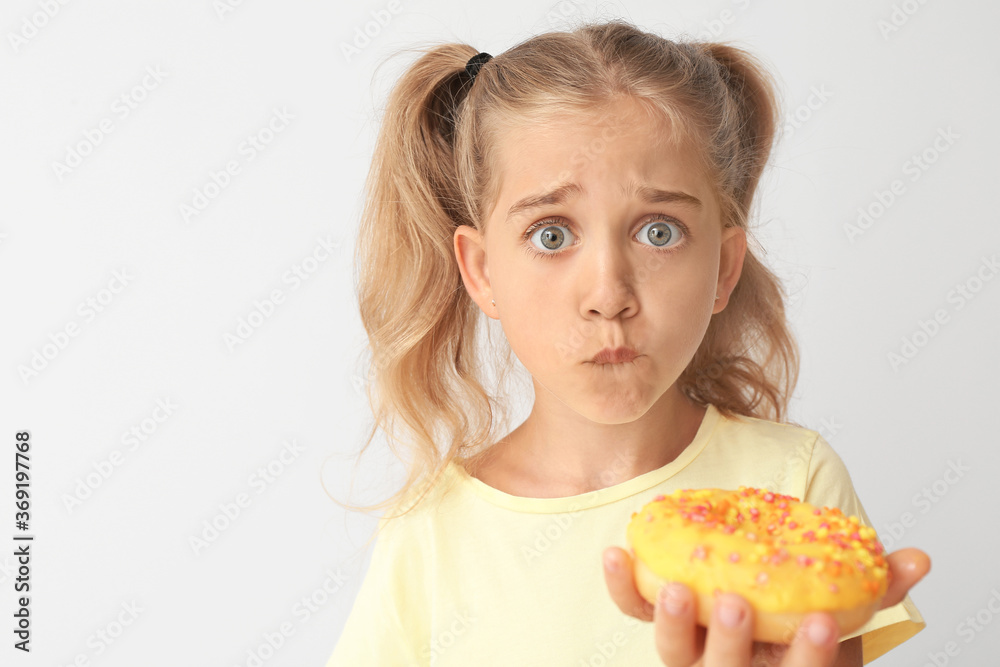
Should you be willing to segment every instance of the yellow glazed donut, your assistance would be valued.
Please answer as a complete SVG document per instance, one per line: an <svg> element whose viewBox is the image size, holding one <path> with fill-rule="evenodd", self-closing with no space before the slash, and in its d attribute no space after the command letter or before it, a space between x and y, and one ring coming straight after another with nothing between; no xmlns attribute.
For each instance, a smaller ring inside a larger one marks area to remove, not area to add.
<svg viewBox="0 0 1000 667"><path fill-rule="evenodd" d="M790 644L803 617L809 612L827 611L838 621L841 637L863 626L874 613L887 589L888 564L875 530L836 508L817 508L796 498L742 485L737 491L714 489L678 490L668 496L660 495L632 515L627 530L637 589L644 598L654 604L661 585L672 580L690 586L696 595L698 624L708 627L716 592L734 592L744 597L754 609L754 640Z"/></svg>

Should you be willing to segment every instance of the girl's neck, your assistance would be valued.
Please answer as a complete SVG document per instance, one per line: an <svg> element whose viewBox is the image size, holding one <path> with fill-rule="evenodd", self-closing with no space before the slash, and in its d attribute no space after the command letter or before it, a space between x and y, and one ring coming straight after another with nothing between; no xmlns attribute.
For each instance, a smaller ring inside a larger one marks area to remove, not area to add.
<svg viewBox="0 0 1000 667"><path fill-rule="evenodd" d="M624 424L596 424L575 414L568 415L564 404L559 408L545 405L545 394L536 393L536 401L531 414L522 424L494 446L470 474L487 484L512 495L545 498L572 496L619 484L666 465L675 459L693 441L707 410L671 388L647 413L637 420Z"/></svg>

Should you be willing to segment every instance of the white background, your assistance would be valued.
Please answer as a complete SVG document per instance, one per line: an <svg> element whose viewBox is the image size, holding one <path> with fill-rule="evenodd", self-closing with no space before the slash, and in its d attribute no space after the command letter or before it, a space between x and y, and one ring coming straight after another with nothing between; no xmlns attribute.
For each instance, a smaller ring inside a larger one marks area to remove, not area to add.
<svg viewBox="0 0 1000 667"><path fill-rule="evenodd" d="M760 189L758 238L792 293L790 315L804 358L791 418L825 435L850 469L858 493L887 546L920 546L933 557L932 574L911 593L929 626L877 664L993 664L1000 652L1000 590L996 504L1000 458L996 426L1000 281L984 259L1000 259L997 194L998 4L985 2L813 2L772 1L483 3L417 1L346 3L248 0L221 10L222 2L5 1L0 18L0 169L0 441L4 442L0 511L3 665L248 665L281 627L292 630L266 665L321 665L333 650L367 565L363 546L375 519L346 514L326 496L369 502L392 490L401 470L382 453L365 458L350 498L351 459L371 423L362 383L365 341L354 296L352 254L364 182L384 95L411 55L388 60L394 51L438 41L463 42L495 55L536 33L586 19L619 16L665 36L719 37L749 48L773 66L782 88L785 115L796 122L780 144ZM14 433L26 428L32 435L32 652L12 649ZM899 179L898 195L859 235L845 231ZM277 289L282 300L260 321L250 314ZM239 169L222 188L205 187L232 160ZM194 205L197 191L215 195L186 221L180 207ZM238 346L226 342L248 318L258 324ZM242 494L251 501L231 520L222 512ZM344 48L368 30L367 44L348 57ZM914 171L913 157L926 153L927 169ZM85 152L69 171L54 166ZM207 522L226 526L208 541ZM251 151L249 135L267 142Z"/></svg>

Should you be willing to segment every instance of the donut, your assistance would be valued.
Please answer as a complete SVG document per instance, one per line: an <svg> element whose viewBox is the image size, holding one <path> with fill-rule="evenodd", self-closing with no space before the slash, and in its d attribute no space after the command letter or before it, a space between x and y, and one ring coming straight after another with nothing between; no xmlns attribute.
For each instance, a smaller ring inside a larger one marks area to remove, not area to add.
<svg viewBox="0 0 1000 667"><path fill-rule="evenodd" d="M733 591L746 599L754 610L753 638L757 641L790 644L806 613L825 610L835 617L842 637L863 626L877 610L888 586L888 564L875 530L837 508L813 506L794 497L759 488L740 486L736 491L711 488L678 490L668 495L659 495L632 515L626 530L636 586L643 598L654 604L662 584L679 581L695 591L698 623L708 628L716 593Z"/></svg>

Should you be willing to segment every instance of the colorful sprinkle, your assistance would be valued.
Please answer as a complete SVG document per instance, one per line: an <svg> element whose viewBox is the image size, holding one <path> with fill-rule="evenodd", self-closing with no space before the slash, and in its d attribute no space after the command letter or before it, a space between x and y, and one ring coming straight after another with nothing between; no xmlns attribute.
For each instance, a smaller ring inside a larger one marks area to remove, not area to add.
<svg viewBox="0 0 1000 667"><path fill-rule="evenodd" d="M854 515L848 516L836 508L800 507L798 498L755 487L741 486L737 492L721 492L715 489L677 490L655 497L664 504L631 513L630 540L646 534L653 543L634 542L636 550L661 548L669 543L659 531L658 521L678 522L689 531L689 560L707 561L713 549L719 549L717 558L735 564L745 563L760 571L748 573L758 587L769 585L773 569L791 561L798 572L787 575L815 577L814 584L825 595L837 594L845 603L857 600L859 595L872 601L885 591L888 564L876 531ZM735 590L740 587L724 574L703 586ZM750 544L743 547L725 548L721 535L735 535L739 541L744 537ZM676 568L683 568L685 563L677 563Z"/></svg>

